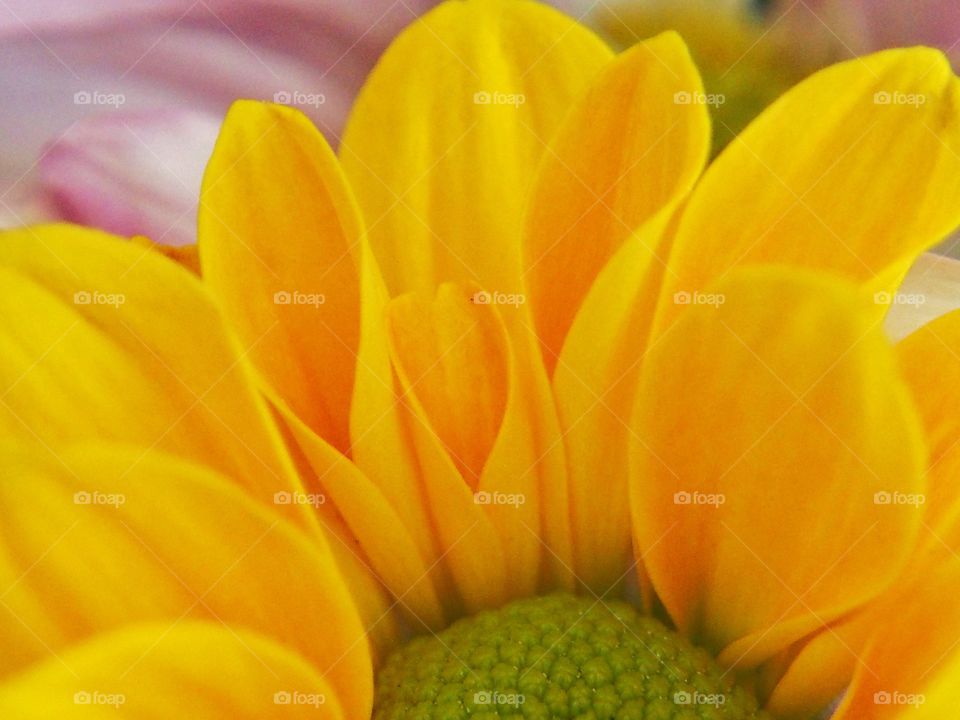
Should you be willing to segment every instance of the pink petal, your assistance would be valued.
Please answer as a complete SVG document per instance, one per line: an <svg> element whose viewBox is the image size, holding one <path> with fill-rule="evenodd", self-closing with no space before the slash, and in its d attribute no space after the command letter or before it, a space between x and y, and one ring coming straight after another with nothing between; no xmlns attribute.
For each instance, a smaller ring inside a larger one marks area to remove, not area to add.
<svg viewBox="0 0 960 720"><path fill-rule="evenodd" d="M77 223L99 227L124 236L143 234L158 242L172 246L195 242L196 208L202 174L217 135L219 122L216 117L185 111L167 111L160 113L130 113L118 111L86 118L74 124L42 157L39 169L40 181L62 218Z"/></svg>
<svg viewBox="0 0 960 720"><path fill-rule="evenodd" d="M0 87L4 88L0 112L0 136L7 140L0 156L0 198L15 191L20 178L33 166L42 150L65 134L66 146L78 149L75 137L90 130L72 124L92 113L135 112L160 108L187 108L204 116L221 119L230 103L238 97L272 100L280 92L307 99L300 106L335 142L354 94L388 40L435 0L200 0L63 0L59 1L7 0L0 2ZM99 194L81 201L80 196L91 192L81 187L60 198L72 206L72 217L85 217L100 203ZM109 208L110 224L129 228L129 218L115 206ZM204 146L202 138L184 139L184 150ZM156 168L142 177L161 177L162 169ZM62 192L65 179L58 181L45 175ZM160 195L169 199L173 194L164 189ZM106 173L101 156L96 163ZM114 141L124 147L126 138ZM153 212L139 209L147 217Z"/></svg>
<svg viewBox="0 0 960 720"><path fill-rule="evenodd" d="M29 173L7 192L0 195L0 228L11 227L48 222L59 218L59 213L38 183L33 173Z"/></svg>
<svg viewBox="0 0 960 720"><path fill-rule="evenodd" d="M912 0L908 3L898 0L805 0L799 3L794 0L777 0L768 13L771 23L783 16L796 27L805 26L807 31L815 32L834 41L849 53L860 54L886 48L921 45L940 48L950 56L955 65L960 65L960 4L954 0Z"/></svg>

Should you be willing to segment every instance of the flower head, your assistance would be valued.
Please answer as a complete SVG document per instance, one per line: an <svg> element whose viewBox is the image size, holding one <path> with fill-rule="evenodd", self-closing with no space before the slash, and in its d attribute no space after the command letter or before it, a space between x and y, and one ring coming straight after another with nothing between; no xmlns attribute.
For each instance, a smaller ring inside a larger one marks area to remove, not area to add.
<svg viewBox="0 0 960 720"><path fill-rule="evenodd" d="M539 645L519 658L515 644L573 637L568 653L527 690L559 716L754 712L758 700L777 718L818 713L849 686L837 717L894 717L918 702L950 703L960 617L951 604L960 582L953 487L960 317L950 313L892 347L881 326L914 259L960 222L960 86L942 55L925 49L886 52L831 67L790 90L708 166L710 126L704 86L680 36L664 33L616 56L582 25L530 1L445 2L408 28L386 52L363 88L336 154L304 115L287 107L242 100L229 111L204 179L199 216L201 279L141 246L68 225L9 232L0 243L0 379L3 431L12 438L2 460L4 655L0 707L9 718L64 715L77 704L125 704L131 713L171 714L186 706L199 717L264 717L280 710L360 719L373 713L374 667L402 682L435 668L451 685L419 700L426 718L464 715L513 692L537 668ZM478 652L469 659L500 686L483 689L444 652L447 640ZM637 578L638 604L658 621L610 604ZM664 678L662 668L711 678L710 692ZM393 718L412 713L402 693L374 711ZM412 630L438 640L395 650ZM715 699L691 710L688 692ZM641 640L613 643L622 626ZM736 682L730 706L718 700Z"/></svg>

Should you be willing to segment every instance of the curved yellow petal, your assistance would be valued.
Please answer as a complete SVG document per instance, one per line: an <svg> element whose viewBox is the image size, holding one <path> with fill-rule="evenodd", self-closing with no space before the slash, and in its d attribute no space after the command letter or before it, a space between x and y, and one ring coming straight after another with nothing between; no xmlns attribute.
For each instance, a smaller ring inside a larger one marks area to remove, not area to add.
<svg viewBox="0 0 960 720"><path fill-rule="evenodd" d="M528 220L525 252L533 315L547 368L553 371L553 386L568 460L574 570L577 578L600 594L622 577L631 563L626 474L629 419L638 372L670 247L664 233L669 220L698 177L709 154L709 121L700 78L681 39L669 32L629 50L607 66L574 107L548 151L540 170Z"/></svg>
<svg viewBox="0 0 960 720"><path fill-rule="evenodd" d="M361 335L350 421L352 459L365 476L379 489L385 502L398 516L427 569L403 580L403 587L421 586L425 571L429 573L441 603L451 605L453 593L429 515L427 500L421 480L421 473L405 425L406 420L389 352L386 309L389 299L381 273L368 243L365 239L360 245L361 299ZM436 614L433 600L424 597L422 605L416 595L405 596L405 606L430 625ZM389 549L391 540L361 512L355 521L364 525L375 542ZM395 552L405 552L406 541L400 541ZM309 446L313 441L301 439ZM382 571L384 579L389 573Z"/></svg>
<svg viewBox="0 0 960 720"><path fill-rule="evenodd" d="M0 626L4 649L1 675L61 652L68 645L133 622L163 622L173 626L188 618L206 618L230 628L249 628L279 640L308 659L335 689L349 716L361 717L370 711L372 686L370 653L364 629L327 546L318 538L305 535L276 513L255 502L225 478L206 469L156 452L141 460L141 447L88 444L58 450L59 461L38 457L34 449L4 450L0 503L5 518L0 533L5 570Z"/></svg>
<svg viewBox="0 0 960 720"><path fill-rule="evenodd" d="M8 720L63 720L122 717L149 720L188 717L198 720L263 720L269 718L309 718L340 720L346 717L335 690L303 657L270 639L243 628L231 629L215 623L186 620L176 625L165 623L131 625L93 638L0 683L0 715Z"/></svg>
<svg viewBox="0 0 960 720"><path fill-rule="evenodd" d="M450 566L468 608L496 605L508 597L534 593L540 581L540 509L535 440L521 405L517 368L505 327L488 294L449 283L439 287L432 301L412 293L393 300L388 309L388 328L392 357L408 404L428 495L433 498L434 521L446 546L454 553L480 553L469 562L483 571L482 575L464 569L456 555L450 558ZM447 513L458 515L454 532L445 529ZM480 550L485 534L489 534L488 548ZM454 513L449 503L456 503L462 508ZM469 525L475 531L461 529Z"/></svg>
<svg viewBox="0 0 960 720"><path fill-rule="evenodd" d="M739 265L762 263L779 263L832 271L879 292L893 292L916 256L946 236L960 221L960 86L944 56L935 50L920 48L892 50L845 62L819 72L790 90L756 119L713 163L691 197L676 239L667 293L701 291ZM660 327L665 327L681 310L665 302Z"/></svg>
<svg viewBox="0 0 960 720"><path fill-rule="evenodd" d="M877 628L875 609L881 600L877 600L848 618L827 627L801 645L772 690L766 708L778 718L805 718L813 716L838 698L851 682L858 666L866 667L863 655L866 644Z"/></svg>
<svg viewBox="0 0 960 720"><path fill-rule="evenodd" d="M348 450L349 411L359 334L359 279L356 259L362 228L358 210L333 153L322 136L305 116L291 108L250 101L237 101L227 115L204 178L199 209L199 249L204 280L214 291L223 312L245 345L251 347L250 358L266 380L308 426L342 451Z"/></svg>
<svg viewBox="0 0 960 720"><path fill-rule="evenodd" d="M94 230L68 226L47 226L7 232L0 239L0 394L0 434L36 440L50 447L83 439L110 440L140 445L144 459L161 450L187 458L228 475L262 501L270 502L275 492L298 489L299 482L245 359L253 346L239 346L227 331L214 303L195 276L151 251ZM283 509L304 523L312 522L304 507Z"/></svg>
<svg viewBox="0 0 960 720"><path fill-rule="evenodd" d="M908 718L935 720L954 716L959 700L957 677L960 672L960 650L956 641L960 633L960 605L956 601L960 586L960 558L943 550L930 556L928 563L905 579L877 614L871 640L851 686L833 717L837 720L904 720Z"/></svg>
<svg viewBox="0 0 960 720"><path fill-rule="evenodd" d="M435 553L425 557L420 553L412 535L417 529L405 525L398 510L369 478L349 460L318 436L288 407L277 399L276 405L310 466L316 485L324 499L329 499L350 535L350 539L342 539L341 546L344 551L389 589L396 603L417 621L415 627L418 631L420 624L433 631L444 627L445 611L442 602L452 603L449 597L441 597L438 591L447 588L442 573L443 567ZM380 626L384 619L375 615L371 620ZM406 498L403 503L415 502L417 498ZM353 541L360 547L354 550Z"/></svg>
<svg viewBox="0 0 960 720"><path fill-rule="evenodd" d="M640 379L631 458L631 489L637 551L644 559L655 589L678 626L721 654L722 662L753 667L878 595L898 573L911 551L923 518L916 499L923 493L924 449L919 423L876 315L868 304L859 302L856 287L830 277L777 267L738 270L689 309L648 353ZM817 551L798 554L797 542Z"/></svg>
<svg viewBox="0 0 960 720"><path fill-rule="evenodd" d="M666 33L634 46L607 65L573 106L545 152L533 189L524 235L524 272L537 331L544 350L544 361L551 374L576 314L600 272L621 247L645 222L657 216L662 224L668 218L663 209L674 209L699 176L709 153L710 123L707 106L701 102L704 87L683 40L674 33ZM646 264L662 272L670 250L654 239Z"/></svg>
<svg viewBox="0 0 960 720"><path fill-rule="evenodd" d="M503 422L509 384L508 350L504 330L493 309L483 305L486 296L481 292L470 293L453 284L444 284L438 289L434 303L412 294L396 299L389 307L388 325L392 350L400 373L413 381L409 389L422 407L441 443L445 446L458 470L472 490L478 487L483 469Z"/></svg>
<svg viewBox="0 0 960 720"><path fill-rule="evenodd" d="M917 552L911 560L911 568L924 567L930 562L928 554L960 549L960 505L956 501L960 468L960 426L956 413L960 392L960 312L951 312L923 326L898 344L896 349L902 376L910 390L919 413L930 453L926 474L927 488L922 499L923 523ZM895 587L866 608L833 627L825 629L803 646L776 687L769 704L770 709L779 716L794 717L821 707L841 692L864 661L861 657L866 643L877 627L885 623L892 596L899 597L901 590Z"/></svg>
<svg viewBox="0 0 960 720"><path fill-rule="evenodd" d="M339 151L343 166L363 210L372 242L392 295L411 290L430 293L444 280L477 285L492 291L522 293L519 283L522 212L538 161L570 105L594 74L613 56L609 49L587 29L552 9L527 0L470 0L447 2L415 21L394 41L368 79L352 111Z"/></svg>

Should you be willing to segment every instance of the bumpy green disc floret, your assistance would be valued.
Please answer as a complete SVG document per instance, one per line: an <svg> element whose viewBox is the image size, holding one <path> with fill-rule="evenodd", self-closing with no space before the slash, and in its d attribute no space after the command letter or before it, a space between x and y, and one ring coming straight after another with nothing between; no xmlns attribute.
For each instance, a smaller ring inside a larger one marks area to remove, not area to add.
<svg viewBox="0 0 960 720"><path fill-rule="evenodd" d="M769 717L757 709L756 699L733 680L705 650L700 650L653 618L642 616L627 604L561 594L516 601L504 607L458 621L436 636L417 637L391 655L377 677L374 720L493 720L497 718L532 720L763 720Z"/></svg>

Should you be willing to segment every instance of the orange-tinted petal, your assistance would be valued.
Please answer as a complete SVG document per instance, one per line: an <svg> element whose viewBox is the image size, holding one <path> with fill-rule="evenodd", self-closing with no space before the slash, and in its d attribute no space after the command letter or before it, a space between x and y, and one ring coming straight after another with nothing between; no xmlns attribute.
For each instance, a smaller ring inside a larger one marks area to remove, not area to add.
<svg viewBox="0 0 960 720"><path fill-rule="evenodd" d="M688 310L649 353L643 369L634 428L631 483L636 542L660 598L681 629L717 651L724 662L749 667L758 664L878 595L900 571L912 550L922 518L916 499L923 493L924 450L918 421L877 318L868 304L859 302L856 287L828 277L773 267L738 270ZM816 551L798 554L797 542Z"/></svg>
<svg viewBox="0 0 960 720"><path fill-rule="evenodd" d="M548 150L540 171L527 228L526 255L533 313L546 367L554 370L553 384L570 476L570 510L576 577L598 592L604 592L626 573L631 555L626 475L629 423L639 363L642 358L669 247L664 228L702 170L709 151L709 122L700 79L682 40L668 33L634 47L607 66L575 106Z"/></svg>
<svg viewBox="0 0 960 720"><path fill-rule="evenodd" d="M266 381L309 427L342 451L347 451L349 414L359 333L359 281L355 258L362 229L359 214L336 159L323 137L302 113L286 107L240 100L229 111L204 177L199 213L199 245L203 276L244 345L252 347L250 357Z"/></svg>

